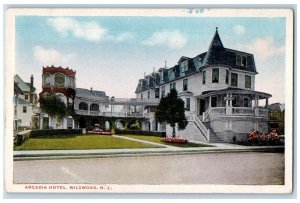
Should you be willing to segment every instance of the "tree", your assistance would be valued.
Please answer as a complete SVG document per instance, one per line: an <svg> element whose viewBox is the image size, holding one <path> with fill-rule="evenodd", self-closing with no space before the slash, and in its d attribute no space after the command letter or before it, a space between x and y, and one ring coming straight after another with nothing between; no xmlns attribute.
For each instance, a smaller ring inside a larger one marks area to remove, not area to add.
<svg viewBox="0 0 300 203"><path fill-rule="evenodd" d="M49 115L49 117L52 117L58 119L56 120L60 120L67 115L67 107L63 101L57 95L53 94L46 94L41 96L39 101L41 110Z"/></svg>
<svg viewBox="0 0 300 203"><path fill-rule="evenodd" d="M173 88L170 93L165 97L163 97L160 101L159 105L157 107L155 114L155 118L159 123L165 122L170 125L173 129L172 137L173 136L174 138L176 134L175 130L176 122L178 125L178 130L184 130L187 125L187 121L185 115L185 111L184 102L182 99L178 98L177 91Z"/></svg>

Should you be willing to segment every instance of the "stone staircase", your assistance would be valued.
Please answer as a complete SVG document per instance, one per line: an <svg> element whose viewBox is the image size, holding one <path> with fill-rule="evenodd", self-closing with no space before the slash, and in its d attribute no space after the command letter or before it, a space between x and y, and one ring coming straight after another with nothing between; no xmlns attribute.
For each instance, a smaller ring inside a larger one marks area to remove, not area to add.
<svg viewBox="0 0 300 203"><path fill-rule="evenodd" d="M210 133L209 142L212 143L224 143L224 142L221 138L217 136L212 128L209 123L210 122L202 122L202 124L207 128L205 129L209 129Z"/></svg>

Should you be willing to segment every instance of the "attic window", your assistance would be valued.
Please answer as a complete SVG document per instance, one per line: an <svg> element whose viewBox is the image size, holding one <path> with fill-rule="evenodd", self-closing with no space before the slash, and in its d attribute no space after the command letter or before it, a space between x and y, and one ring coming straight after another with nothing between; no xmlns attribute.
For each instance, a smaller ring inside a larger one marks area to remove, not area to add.
<svg viewBox="0 0 300 203"><path fill-rule="evenodd" d="M237 65L245 67L247 66L247 57L243 55L236 55L236 65Z"/></svg>
<svg viewBox="0 0 300 203"><path fill-rule="evenodd" d="M188 61L185 61L180 64L181 72L184 72L188 70Z"/></svg>

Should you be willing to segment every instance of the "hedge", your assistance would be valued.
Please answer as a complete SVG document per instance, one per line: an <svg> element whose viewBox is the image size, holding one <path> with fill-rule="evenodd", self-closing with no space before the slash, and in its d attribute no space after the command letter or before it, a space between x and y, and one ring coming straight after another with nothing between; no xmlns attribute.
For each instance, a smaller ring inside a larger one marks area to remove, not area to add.
<svg viewBox="0 0 300 203"><path fill-rule="evenodd" d="M141 135L155 136L160 137L166 137L166 132L156 132L150 131L134 130L122 130L116 129L115 132L115 134L126 134Z"/></svg>
<svg viewBox="0 0 300 203"><path fill-rule="evenodd" d="M48 130L49 129L45 130L32 130L30 136L30 138L39 137L60 135L64 135L77 134L82 134L82 129L54 129Z"/></svg>
<svg viewBox="0 0 300 203"><path fill-rule="evenodd" d="M14 139L14 145L16 146L20 146L30 138L39 137L43 137L48 136L46 137L60 135L80 134L82 134L82 129L54 129L50 130L46 129L48 130L37 130L25 131L18 133Z"/></svg>

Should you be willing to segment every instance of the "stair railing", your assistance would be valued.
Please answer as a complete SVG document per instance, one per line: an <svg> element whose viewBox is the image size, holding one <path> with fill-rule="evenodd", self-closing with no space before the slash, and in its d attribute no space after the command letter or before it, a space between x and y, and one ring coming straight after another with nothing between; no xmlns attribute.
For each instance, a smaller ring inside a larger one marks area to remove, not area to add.
<svg viewBox="0 0 300 203"><path fill-rule="evenodd" d="M210 136L210 130L206 128L199 118L194 114L194 122L197 126L199 129L203 134L207 141L209 142Z"/></svg>

